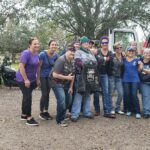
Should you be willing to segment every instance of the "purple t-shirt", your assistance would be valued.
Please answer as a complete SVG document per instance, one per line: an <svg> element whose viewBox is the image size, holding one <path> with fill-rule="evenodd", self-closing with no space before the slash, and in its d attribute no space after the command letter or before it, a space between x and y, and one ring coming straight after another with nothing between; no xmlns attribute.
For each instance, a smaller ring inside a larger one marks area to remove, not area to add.
<svg viewBox="0 0 150 150"><path fill-rule="evenodd" d="M33 55L31 51L29 50L25 50L21 53L20 62L21 63L25 64L25 70L27 77L30 82L34 82L36 79L37 71L39 60L38 53ZM24 82L24 80L19 70L18 70L16 74L16 80L19 82Z"/></svg>

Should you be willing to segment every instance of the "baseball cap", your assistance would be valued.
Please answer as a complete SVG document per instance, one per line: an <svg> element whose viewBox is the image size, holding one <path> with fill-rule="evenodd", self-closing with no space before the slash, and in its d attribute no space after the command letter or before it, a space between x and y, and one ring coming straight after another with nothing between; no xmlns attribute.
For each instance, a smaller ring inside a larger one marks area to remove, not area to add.
<svg viewBox="0 0 150 150"><path fill-rule="evenodd" d="M90 40L89 41L88 37L84 36L80 38L80 42L83 43L88 43Z"/></svg>

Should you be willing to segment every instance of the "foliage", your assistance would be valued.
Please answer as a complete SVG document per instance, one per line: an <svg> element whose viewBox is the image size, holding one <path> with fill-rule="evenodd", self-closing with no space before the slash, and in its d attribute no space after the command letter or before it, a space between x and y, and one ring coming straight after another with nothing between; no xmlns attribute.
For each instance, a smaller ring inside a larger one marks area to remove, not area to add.
<svg viewBox="0 0 150 150"><path fill-rule="evenodd" d="M34 7L37 6L38 11L42 10L42 11L48 18L53 20L54 22L67 31L72 33L72 34L80 36L85 35L93 38L97 38L101 35L107 34L109 28L123 27L127 27L130 26L134 27L136 25L133 23L139 24L144 30L148 30L149 21L150 17L150 1L146 0L141 0L143 1L137 0L91 0L52 0L41 1L39 0L32 0L28 3L30 3L30 7Z"/></svg>

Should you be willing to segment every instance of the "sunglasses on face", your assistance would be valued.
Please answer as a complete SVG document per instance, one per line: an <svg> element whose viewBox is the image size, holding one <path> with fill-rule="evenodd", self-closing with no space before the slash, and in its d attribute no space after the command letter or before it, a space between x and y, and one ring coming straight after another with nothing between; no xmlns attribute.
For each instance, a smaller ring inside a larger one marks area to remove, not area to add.
<svg viewBox="0 0 150 150"><path fill-rule="evenodd" d="M107 42L101 42L102 45L105 45L103 44L107 45L109 43Z"/></svg>
<svg viewBox="0 0 150 150"><path fill-rule="evenodd" d="M122 47L117 47L114 49L122 49Z"/></svg>

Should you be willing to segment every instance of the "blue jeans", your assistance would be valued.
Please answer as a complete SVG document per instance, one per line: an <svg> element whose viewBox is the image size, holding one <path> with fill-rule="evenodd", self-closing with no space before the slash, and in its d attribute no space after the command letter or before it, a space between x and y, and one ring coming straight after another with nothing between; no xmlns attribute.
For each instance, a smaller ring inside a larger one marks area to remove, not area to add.
<svg viewBox="0 0 150 150"><path fill-rule="evenodd" d="M82 109L84 117L85 116L91 116L92 114L90 110L90 95L89 93L85 93L81 95L80 93L76 93L73 103L72 107L71 116L74 120L75 119L78 118L81 111L81 106L82 104Z"/></svg>
<svg viewBox="0 0 150 150"><path fill-rule="evenodd" d="M131 107L134 107L135 111L135 113L140 113L140 108L138 96L137 97L139 87L139 83L133 82L125 82L123 83L124 95L124 101L126 102L124 102L126 105L127 112L132 112L133 108Z"/></svg>
<svg viewBox="0 0 150 150"><path fill-rule="evenodd" d="M94 97L93 103L95 110L95 112L100 113L100 102L99 98L100 94L99 92L95 92L93 95Z"/></svg>
<svg viewBox="0 0 150 150"><path fill-rule="evenodd" d="M68 93L68 89L64 89L62 85L60 84L58 84L56 85L52 88L54 92L57 102L57 109L56 122L59 123L65 119L66 112L70 105L71 105L72 97L70 93Z"/></svg>
<svg viewBox="0 0 150 150"><path fill-rule="evenodd" d="M141 87L142 97L143 109L143 113L147 115L150 115L150 83L141 83Z"/></svg>
<svg viewBox="0 0 150 150"><path fill-rule="evenodd" d="M78 83L80 75L78 74L76 74L75 77L73 88L72 101L72 102L70 106L69 111L71 114L72 106L75 98L76 92L77 94Z"/></svg>
<svg viewBox="0 0 150 150"><path fill-rule="evenodd" d="M110 82L109 78L107 74L101 74L100 77L100 82L102 89L103 103L103 105L104 113L108 113L107 114L111 113L112 109L113 109L112 106L112 102L110 88Z"/></svg>
<svg viewBox="0 0 150 150"><path fill-rule="evenodd" d="M117 98L115 107L115 111L118 111L116 112L120 111L121 107L120 109L121 105L121 104L123 97L123 88L122 79L117 77L112 76L112 78L111 76L109 80L110 82L110 88L111 96L113 94L116 89L117 93Z"/></svg>

